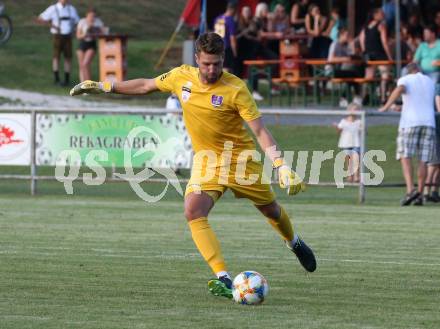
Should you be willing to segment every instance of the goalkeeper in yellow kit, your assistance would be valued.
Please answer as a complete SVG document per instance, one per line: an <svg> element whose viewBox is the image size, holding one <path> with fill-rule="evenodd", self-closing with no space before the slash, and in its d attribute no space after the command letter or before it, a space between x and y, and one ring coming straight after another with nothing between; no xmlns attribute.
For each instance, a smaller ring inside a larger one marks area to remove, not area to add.
<svg viewBox="0 0 440 329"><path fill-rule="evenodd" d="M84 93L96 93L111 92L121 94L138 95L158 91L169 92L178 95L183 111L183 116L195 153L191 177L185 192L184 213L189 225L195 245L218 279L208 281L209 290L215 295L232 298L231 287L232 283L223 257L218 239L208 223L208 216L215 203L229 187L236 197L247 198L256 206L285 241L287 247L295 253L303 267L310 272L316 271L316 259L311 249L294 232L289 216L276 201L270 184L262 182L263 166L251 153L255 154L256 146L242 123L246 122L262 149L271 160L278 173L280 186L287 189L289 196L305 190L305 185L300 178L284 161L274 139L264 125L255 103L245 83L234 75L223 71L224 45L221 37L214 33L204 33L196 41L196 61L199 68L183 65L153 79L138 79L115 83L103 82L85 81L75 86L70 92L72 96ZM246 178L257 175L258 179L251 180Z"/></svg>

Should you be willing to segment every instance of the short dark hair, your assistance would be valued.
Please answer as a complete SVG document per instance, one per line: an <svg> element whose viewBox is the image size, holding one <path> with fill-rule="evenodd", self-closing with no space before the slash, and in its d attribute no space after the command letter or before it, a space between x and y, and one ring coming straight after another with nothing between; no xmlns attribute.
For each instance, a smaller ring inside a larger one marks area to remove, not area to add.
<svg viewBox="0 0 440 329"><path fill-rule="evenodd" d="M87 13L94 13L96 15L98 14L96 8L92 6L90 6L89 8L88 6Z"/></svg>
<svg viewBox="0 0 440 329"><path fill-rule="evenodd" d="M195 43L195 49L197 54L200 54L202 51L208 54L220 55L224 55L224 43L222 38L216 33L212 32L208 32L200 35L197 39Z"/></svg>
<svg viewBox="0 0 440 329"><path fill-rule="evenodd" d="M234 9L234 11L237 7L237 1L228 1L227 6L226 8L228 9L226 10L230 10Z"/></svg>
<svg viewBox="0 0 440 329"><path fill-rule="evenodd" d="M319 6L313 3L309 5L307 10L308 14L311 14L312 11L316 6L319 10Z"/></svg>
<svg viewBox="0 0 440 329"><path fill-rule="evenodd" d="M433 33L436 34L436 29L437 29L435 25L433 24L429 24L425 26L424 25L424 29L428 30Z"/></svg>
<svg viewBox="0 0 440 329"><path fill-rule="evenodd" d="M342 13L341 12L340 8L336 6L331 9L332 14L334 12L338 14Z"/></svg>
<svg viewBox="0 0 440 329"><path fill-rule="evenodd" d="M338 27L338 35L342 34L343 33L348 32L348 28L344 25L342 25Z"/></svg>
<svg viewBox="0 0 440 329"><path fill-rule="evenodd" d="M406 70L410 73L416 73L420 71L420 68L418 64L414 62L412 62L406 65Z"/></svg>

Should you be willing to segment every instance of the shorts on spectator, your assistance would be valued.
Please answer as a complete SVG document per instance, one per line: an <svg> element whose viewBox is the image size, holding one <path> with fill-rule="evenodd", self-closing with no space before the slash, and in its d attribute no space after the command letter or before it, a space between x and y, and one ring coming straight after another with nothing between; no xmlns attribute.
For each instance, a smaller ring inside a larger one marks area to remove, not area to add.
<svg viewBox="0 0 440 329"><path fill-rule="evenodd" d="M85 52L86 51L90 49L92 49L96 51L97 47L97 45L96 40L89 41L81 40L79 43L78 49L79 49Z"/></svg>
<svg viewBox="0 0 440 329"><path fill-rule="evenodd" d="M71 34L67 35L54 34L53 37L53 54L54 58L58 58L59 57L62 52L64 56L64 57L68 59L72 58L72 38Z"/></svg>
<svg viewBox="0 0 440 329"><path fill-rule="evenodd" d="M351 155L355 153L360 154L360 147L352 147L350 148L342 148L342 152L343 150L346 155Z"/></svg>
<svg viewBox="0 0 440 329"><path fill-rule="evenodd" d="M433 72L427 73L427 74L433 81L436 85L436 88L440 82L440 71L435 71Z"/></svg>
<svg viewBox="0 0 440 329"><path fill-rule="evenodd" d="M397 140L397 146L396 159L399 160L402 158L409 158L417 156L418 160L425 162L430 162L432 159L434 154L435 140L435 130L433 127L425 126L415 126L417 127L403 128L399 129Z"/></svg>

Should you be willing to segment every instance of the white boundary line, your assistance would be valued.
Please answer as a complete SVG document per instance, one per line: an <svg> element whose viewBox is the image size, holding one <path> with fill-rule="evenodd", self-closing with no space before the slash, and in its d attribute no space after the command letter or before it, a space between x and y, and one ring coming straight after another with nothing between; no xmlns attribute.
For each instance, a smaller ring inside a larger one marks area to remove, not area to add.
<svg viewBox="0 0 440 329"><path fill-rule="evenodd" d="M93 254L79 254L75 253L70 255L80 256L99 257L126 258L143 259L152 259L156 258L167 259L199 258L200 257L197 253L175 254L167 254L163 253L155 255L142 254L138 255L107 253L102 253L98 252ZM327 262L344 263L374 264L381 265L417 266L440 267L440 263L424 263L410 262L388 261L373 260L353 259L344 259L322 258L318 258L318 263L321 261ZM58 256L62 253L44 252L33 252L35 251L28 252L24 250L2 250L0 254L8 254L10 255L23 253L29 255L52 256ZM279 257L252 255L254 256L245 256L247 255L239 256L236 255L230 258L241 259L266 259L279 260ZM92 251L98 251L101 249L92 249Z"/></svg>

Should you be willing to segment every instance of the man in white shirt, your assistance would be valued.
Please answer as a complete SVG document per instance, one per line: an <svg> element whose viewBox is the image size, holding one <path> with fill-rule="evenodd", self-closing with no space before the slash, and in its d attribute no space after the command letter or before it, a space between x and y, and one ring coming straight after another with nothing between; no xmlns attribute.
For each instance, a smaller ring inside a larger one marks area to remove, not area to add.
<svg viewBox="0 0 440 329"><path fill-rule="evenodd" d="M79 20L78 14L76 10L69 2L69 0L59 0L57 3L50 6L42 13L38 17L37 21L50 26L50 31L53 36L53 55L52 66L55 84L60 84L66 86L70 84L70 77L72 53L72 35L75 30L75 27ZM60 83L59 68L60 56L63 52L64 60L64 70L65 78L63 83Z"/></svg>
<svg viewBox="0 0 440 329"><path fill-rule="evenodd" d="M397 152L396 156L401 162L404 177L406 185L407 193L401 202L401 206L407 206L414 202L414 205L423 205L423 193L427 172L427 163L431 161L433 156L435 144L435 115L434 108L435 86L434 82L427 76L421 73L418 64L411 63L407 66L408 74L398 80L397 85L386 103L379 111L383 112L389 109L394 102L402 95L402 112L399 125L399 131L397 139ZM418 177L418 182L417 191L414 187L412 172L412 166L411 159L417 155L419 162L417 175Z"/></svg>

